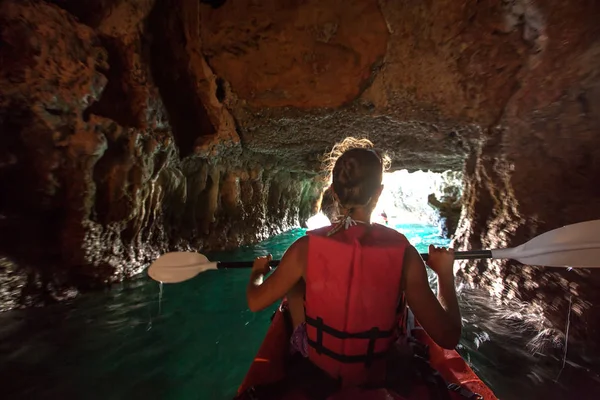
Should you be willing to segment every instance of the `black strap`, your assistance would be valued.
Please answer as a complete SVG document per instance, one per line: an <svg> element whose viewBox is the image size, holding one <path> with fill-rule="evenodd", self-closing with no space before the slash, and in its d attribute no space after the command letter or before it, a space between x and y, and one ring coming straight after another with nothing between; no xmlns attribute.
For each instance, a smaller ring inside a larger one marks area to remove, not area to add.
<svg viewBox="0 0 600 400"><path fill-rule="evenodd" d="M377 327L373 327L370 331L370 336L367 351L365 363L365 367L368 368L372 365L373 357L375 353L374 351L375 347L376 340L378 339L380 332L378 328Z"/></svg>
<svg viewBox="0 0 600 400"><path fill-rule="evenodd" d="M314 325L316 328L316 339L317 339L315 348L318 354L322 353L324 348L323 343L323 336L324 324L322 318L318 317L316 320L316 324Z"/></svg>
<svg viewBox="0 0 600 400"><path fill-rule="evenodd" d="M306 324L315 327L317 331L317 338L320 330L336 338L341 339L371 339L373 334L372 329L362 332L352 333L341 331L324 324L322 318L318 317L315 320L307 315L305 317ZM389 330L383 331L378 329L376 339L382 339L392 337L394 334L394 330Z"/></svg>
<svg viewBox="0 0 600 400"><path fill-rule="evenodd" d="M318 354L322 354L343 363L367 363L368 359L366 354L360 355L345 355L337 353L327 348L322 346L318 346L317 342L307 339L308 345L312 347L316 350ZM389 353L385 351L383 352L376 352L372 353L370 361L383 358Z"/></svg>
<svg viewBox="0 0 600 400"><path fill-rule="evenodd" d="M394 333L394 330L382 331L376 327L372 328L368 331L352 333L341 331L324 324L322 317L313 318L305 316L306 324L312 326L316 329L316 342L307 337L308 345L314 348L318 355L323 354L340 362L345 363L364 363L368 369L374 360L385 357L388 352L386 351L375 353L375 346L376 340L392 337ZM323 332L339 339L368 339L369 341L366 355L345 355L337 353L323 346Z"/></svg>

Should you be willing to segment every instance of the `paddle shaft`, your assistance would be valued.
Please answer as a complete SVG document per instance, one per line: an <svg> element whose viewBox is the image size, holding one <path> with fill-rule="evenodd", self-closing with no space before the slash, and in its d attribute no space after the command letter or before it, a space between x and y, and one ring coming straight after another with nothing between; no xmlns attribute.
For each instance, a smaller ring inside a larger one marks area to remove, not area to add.
<svg viewBox="0 0 600 400"><path fill-rule="evenodd" d="M455 252L455 260L480 259L487 259L492 258L492 254L491 250L478 250L474 251L469 251ZM239 268L251 268L253 264L253 261L221 261L217 262L218 269ZM269 263L271 267L277 267L281 260L273 260ZM420 253L421 256L424 261L427 261L428 257L428 253Z"/></svg>

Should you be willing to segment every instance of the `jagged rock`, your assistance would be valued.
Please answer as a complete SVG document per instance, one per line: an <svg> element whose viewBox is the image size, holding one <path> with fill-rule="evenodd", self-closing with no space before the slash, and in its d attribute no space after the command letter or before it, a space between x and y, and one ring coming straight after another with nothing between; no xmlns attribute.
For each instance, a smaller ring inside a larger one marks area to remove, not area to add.
<svg viewBox="0 0 600 400"><path fill-rule="evenodd" d="M71 297L74 289L92 288L139 273L152 260L169 249L205 249L230 248L275 234L306 221L315 207L321 185L314 172L291 172L269 159L242 152L232 116L216 98L216 80L199 54L177 45L177 34L194 31L193 25L179 25L153 41L140 33L147 18L157 31L170 11L178 17L188 9L152 8L153 2L98 2L99 7L111 7L110 12L81 14L80 18L96 28L96 32L56 6L34 1L5 1L0 4L3 55L0 73L0 128L4 134L0 155L0 214L0 252L8 256L1 266L3 308ZM188 62L177 64L174 59L189 54ZM10 284L23 275L22 284ZM71 3L74 12L81 3ZM157 46L173 53L155 50ZM188 83L198 82L194 89Z"/></svg>
<svg viewBox="0 0 600 400"><path fill-rule="evenodd" d="M447 171L441 175L441 181L437 188L437 193L431 193L427 200L428 204L436 210L438 215L438 223L441 229L442 235L447 238L451 238L455 233L459 220L461 214L462 206L461 198L462 194L462 174L454 171Z"/></svg>
<svg viewBox="0 0 600 400"><path fill-rule="evenodd" d="M564 225L600 218L600 190L597 182L600 175L600 92L600 43L595 33L600 11L598 7L587 8L582 1L568 4L556 1L528 4L521 9L520 19L525 40L531 39L532 50L518 75L519 86L509 100L500 119L479 142L475 143L466 164L465 177L464 209L456 236L461 249L500 248L517 246L544 232ZM595 345L600 329L599 309L600 299L600 271L596 269L568 269L525 266L509 261L466 263L460 273L465 281L488 288L490 292L505 301L515 298L537 305L546 322L539 330L548 329L564 333L570 308L570 340Z"/></svg>
<svg viewBox="0 0 600 400"><path fill-rule="evenodd" d="M457 227L462 207L460 201L444 199L441 201L437 199L435 194L433 193L428 196L428 204L438 211L439 215L439 222L442 236L450 239L454 234Z"/></svg>
<svg viewBox="0 0 600 400"><path fill-rule="evenodd" d="M326 2L314 0L293 4L272 0L258 2L226 2L219 8L202 7L200 15L200 34L204 45L203 50L209 63L216 72L231 85L232 90L250 106L259 107L295 107L299 108L338 107L355 99L365 88L371 78L371 70L378 67L385 55L390 35L377 1L348 2L341 0Z"/></svg>

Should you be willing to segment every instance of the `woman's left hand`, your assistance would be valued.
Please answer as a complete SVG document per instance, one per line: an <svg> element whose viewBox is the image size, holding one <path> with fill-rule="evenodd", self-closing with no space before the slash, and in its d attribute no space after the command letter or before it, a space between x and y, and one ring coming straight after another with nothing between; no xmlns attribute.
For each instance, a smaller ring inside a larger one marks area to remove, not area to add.
<svg viewBox="0 0 600 400"><path fill-rule="evenodd" d="M252 268L252 275L255 276L258 274L265 275L271 270L270 263L272 259L272 255L270 254L268 255L255 258Z"/></svg>

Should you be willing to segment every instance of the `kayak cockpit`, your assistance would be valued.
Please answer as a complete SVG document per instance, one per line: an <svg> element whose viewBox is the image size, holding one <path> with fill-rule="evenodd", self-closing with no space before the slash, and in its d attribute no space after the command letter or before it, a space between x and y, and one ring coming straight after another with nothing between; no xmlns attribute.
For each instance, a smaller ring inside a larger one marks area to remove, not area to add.
<svg viewBox="0 0 600 400"><path fill-rule="evenodd" d="M393 379L382 379L383 384L340 389L340 385L299 354L292 355L289 350L289 343L292 330L285 300L273 315L271 325L259 350L238 390L237 400L269 400L273 399L306 400L322 399L327 400L361 399L368 400L401 400L432 399L455 400L497 399L489 387L484 384L456 351L443 349L430 339L425 331L418 326L412 329L413 343L416 356L411 359L409 374L404 363L397 371L386 374Z"/></svg>

